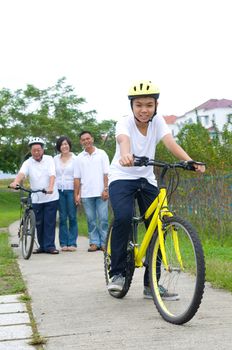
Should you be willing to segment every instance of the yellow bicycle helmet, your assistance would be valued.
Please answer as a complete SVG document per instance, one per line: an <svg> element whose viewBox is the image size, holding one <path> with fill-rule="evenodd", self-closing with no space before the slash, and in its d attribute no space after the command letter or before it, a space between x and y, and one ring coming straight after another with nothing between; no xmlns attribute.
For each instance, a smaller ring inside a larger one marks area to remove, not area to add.
<svg viewBox="0 0 232 350"><path fill-rule="evenodd" d="M129 90L128 95L129 100L132 100L137 97L145 97L143 96L151 97L155 98L157 100L159 97L160 92L158 88L154 85L153 85L151 81L146 80L144 81L139 81L134 83Z"/></svg>

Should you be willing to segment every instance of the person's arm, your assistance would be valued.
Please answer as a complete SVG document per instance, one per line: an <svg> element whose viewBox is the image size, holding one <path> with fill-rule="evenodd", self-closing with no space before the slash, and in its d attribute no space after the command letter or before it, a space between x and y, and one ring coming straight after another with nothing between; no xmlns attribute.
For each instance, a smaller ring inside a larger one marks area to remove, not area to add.
<svg viewBox="0 0 232 350"><path fill-rule="evenodd" d="M167 149L176 157L181 160L183 160L188 161L193 159L185 152L181 146L177 144L175 140L171 134L166 134L162 139L163 142ZM203 172L205 172L205 166L199 165L194 165L196 169L196 171Z"/></svg>
<svg viewBox="0 0 232 350"><path fill-rule="evenodd" d="M102 194L102 196L101 196L103 200L107 200L109 198L108 187L108 174L104 174L104 179L103 177L104 184L104 188Z"/></svg>
<svg viewBox="0 0 232 350"><path fill-rule="evenodd" d="M127 135L121 134L117 136L117 141L119 145L120 149L120 153L121 157L119 161L120 165L125 166L133 166L134 161L133 154L131 154L130 139Z"/></svg>
<svg viewBox="0 0 232 350"><path fill-rule="evenodd" d="M46 156L46 164L48 168L49 181L48 188L46 190L47 194L52 194L54 190L54 186L56 177L56 171L55 162L54 158L50 156Z"/></svg>
<svg viewBox="0 0 232 350"><path fill-rule="evenodd" d="M78 178L74 178L74 200L76 205L80 204L81 202L81 190L80 179Z"/></svg>
<svg viewBox="0 0 232 350"><path fill-rule="evenodd" d="M10 187L14 188L18 185L22 183L25 178L25 174L20 172L19 172L14 180L10 185Z"/></svg>
<svg viewBox="0 0 232 350"><path fill-rule="evenodd" d="M54 189L55 177L54 175L53 175L49 177L49 185L46 191L48 195L49 194L52 194Z"/></svg>
<svg viewBox="0 0 232 350"><path fill-rule="evenodd" d="M177 144L175 140L171 134L168 134L164 136L162 140L167 149L176 157L181 160L187 160L185 161L192 160L190 156L185 152L181 146Z"/></svg>

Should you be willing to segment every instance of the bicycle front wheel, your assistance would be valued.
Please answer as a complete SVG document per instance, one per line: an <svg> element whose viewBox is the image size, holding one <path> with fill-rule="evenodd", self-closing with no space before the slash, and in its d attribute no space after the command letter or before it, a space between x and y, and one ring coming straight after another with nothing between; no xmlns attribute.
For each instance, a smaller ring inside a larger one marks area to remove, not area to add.
<svg viewBox="0 0 232 350"><path fill-rule="evenodd" d="M135 267L134 258L134 251L133 246L131 246L128 242L127 257L125 276L125 283L123 288L122 291L109 291L110 295L116 298L123 298L127 293L130 287L132 280L134 272ZM106 241L106 248L104 254L104 265L106 284L107 286L109 283L110 277L109 275L111 267L111 237L113 224L111 222L107 236Z"/></svg>
<svg viewBox="0 0 232 350"><path fill-rule="evenodd" d="M174 324L182 324L190 321L197 311L200 305L204 291L205 277L205 267L204 256L201 243L196 232L188 222L176 216L164 218L163 224L165 235L165 249L167 258L168 270L164 265L161 253L158 235L156 234L153 239L152 244L149 264L150 270L150 281L154 302L161 316L167 321Z"/></svg>
<svg viewBox="0 0 232 350"><path fill-rule="evenodd" d="M34 242L35 235L35 231L36 221L34 211L31 209L26 213L23 224L22 237L21 243L22 245L22 254L24 259L29 259L32 253Z"/></svg>

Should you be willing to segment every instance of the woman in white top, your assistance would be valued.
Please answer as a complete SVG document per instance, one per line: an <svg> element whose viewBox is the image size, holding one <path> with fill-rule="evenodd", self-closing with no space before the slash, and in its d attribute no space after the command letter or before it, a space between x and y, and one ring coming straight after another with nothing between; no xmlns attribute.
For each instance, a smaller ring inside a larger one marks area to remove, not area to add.
<svg viewBox="0 0 232 350"><path fill-rule="evenodd" d="M70 140L67 136L62 136L57 140L56 145L56 150L61 153L54 157L56 170L56 177L57 185L59 193L59 239L62 252L63 251L75 251L77 246L78 229L77 222L77 210L74 199L74 161L76 157L71 151L72 145Z"/></svg>

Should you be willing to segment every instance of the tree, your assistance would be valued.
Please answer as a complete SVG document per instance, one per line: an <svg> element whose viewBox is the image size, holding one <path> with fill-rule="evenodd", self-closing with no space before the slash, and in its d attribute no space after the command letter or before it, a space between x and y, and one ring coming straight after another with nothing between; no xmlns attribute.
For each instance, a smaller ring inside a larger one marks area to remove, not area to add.
<svg viewBox="0 0 232 350"><path fill-rule="evenodd" d="M221 136L221 142L219 150L219 157L221 162L224 169L230 171L231 173L232 155L232 130L231 132L232 121L229 120L227 124L224 125Z"/></svg>
<svg viewBox="0 0 232 350"><path fill-rule="evenodd" d="M205 162L207 165L208 172L212 173L210 174L227 171L231 171L232 157L232 138L231 125L229 122L224 126L222 134L220 133L215 124L214 127L215 133L213 138L210 137L208 130L203 127L200 123L192 124L185 125L180 131L177 136L177 143L195 160ZM168 150L165 147L162 142L157 146L156 158L162 160L169 162L176 160Z"/></svg>
<svg viewBox="0 0 232 350"><path fill-rule="evenodd" d="M85 99L76 95L72 86L66 84L66 78L60 78L55 85L44 90L41 90L32 85L28 85L24 91L22 89L12 92L8 89L4 88L0 91L0 170L7 172L16 172L22 162L28 154L29 150L27 145L30 137L35 136L42 137L46 142L46 154L55 155L55 147L56 139L62 135L66 135L72 140L73 146L73 151L76 153L82 150L79 145L79 133L83 130L89 130L93 132L97 147L105 146L109 150L109 143L114 132L115 122L111 120L98 123L96 119L96 111L81 112L81 106L86 102ZM109 135L107 142L107 146L103 138L105 134ZM112 146L110 143L110 154L112 150Z"/></svg>
<svg viewBox="0 0 232 350"><path fill-rule="evenodd" d="M195 124L191 124L185 125L177 135L177 141L181 146L191 157L193 159L197 161L201 161L206 163L207 167L214 168L217 162L218 158L218 153L217 151L219 143L219 138L211 139L208 130L203 127L199 122Z"/></svg>

